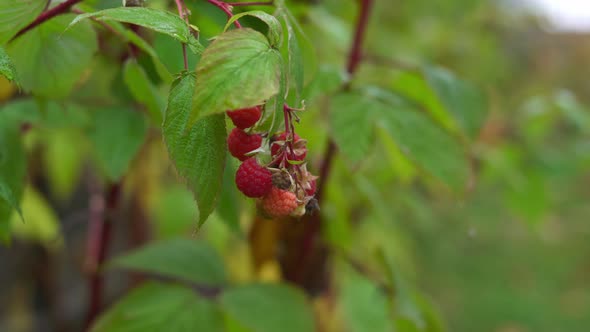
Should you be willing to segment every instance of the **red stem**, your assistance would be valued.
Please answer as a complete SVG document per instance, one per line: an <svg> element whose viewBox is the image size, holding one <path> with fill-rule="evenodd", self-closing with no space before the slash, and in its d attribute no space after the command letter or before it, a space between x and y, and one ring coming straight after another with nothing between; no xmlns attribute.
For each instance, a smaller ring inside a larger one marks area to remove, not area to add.
<svg viewBox="0 0 590 332"><path fill-rule="evenodd" d="M63 2L49 10L45 11L38 16L35 20L28 25L21 29L10 41L12 41L28 31L57 15L62 14L66 12L74 5L82 1L83 0L68 0Z"/></svg>
<svg viewBox="0 0 590 332"><path fill-rule="evenodd" d="M105 260L110 242L114 211L117 209L121 188L121 184L117 183L109 186L108 191L104 198L99 194L92 194L90 198L90 223L89 228L86 267L90 274L88 285L89 290L88 311L85 324L88 329L100 312L103 298L104 280L99 268Z"/></svg>
<svg viewBox="0 0 590 332"><path fill-rule="evenodd" d="M369 19L369 15L373 4L373 0L360 0L360 10L356 26L353 42L348 56L347 67L347 73L351 76L355 73L362 60L362 45L364 40L366 29ZM316 196L319 202L323 191L322 188L326 181L329 175L331 167L331 163L336 151L336 146L334 141L330 137L327 147L323 162L320 168L320 176L318 180L318 188Z"/></svg>
<svg viewBox="0 0 590 332"><path fill-rule="evenodd" d="M188 18L187 18L185 9L186 7L182 0L175 0L176 5L178 10L179 16L187 22L187 24L189 23ZM184 64L184 69L188 71L188 62L186 44L182 42L182 49Z"/></svg>
<svg viewBox="0 0 590 332"><path fill-rule="evenodd" d="M183 60L184 64L184 68L187 72L188 70L188 59L187 55L186 44L184 43L182 43Z"/></svg>
<svg viewBox="0 0 590 332"><path fill-rule="evenodd" d="M360 11L356 27L353 43L349 53L348 61L347 66L347 71L350 75L354 74L360 63L362 58L362 46L365 35L366 30L368 23L370 11L373 4L373 0L361 0Z"/></svg>
<svg viewBox="0 0 590 332"><path fill-rule="evenodd" d="M224 11L228 17L228 18L232 18L233 16L232 10L231 7L233 7L229 4L219 0L207 0L208 2ZM236 20L235 22L234 20L234 26L235 24L236 28L240 28L242 27L240 23Z"/></svg>
<svg viewBox="0 0 590 332"><path fill-rule="evenodd" d="M369 15L373 4L373 0L361 0L359 17L357 23L352 46L349 53L347 65L347 72L352 76L356 71L362 60L362 45L364 40L365 34L369 19ZM316 196L319 202L323 192L323 186L325 183L329 174L333 157L335 156L336 148L335 142L331 139L329 139L324 158L324 162L321 166L320 177L318 183L318 188Z"/></svg>
<svg viewBox="0 0 590 332"><path fill-rule="evenodd" d="M284 121L286 137L285 148L286 159L295 159L293 146L293 142L295 135L293 128L291 124L291 111L285 104L283 108L284 117Z"/></svg>
<svg viewBox="0 0 590 332"><path fill-rule="evenodd" d="M318 213L309 218L310 220L306 223L299 256L291 270L287 271L290 274L286 277L292 281L301 284L306 273L308 273L307 269L314 250L317 237L321 229L321 217ZM362 46L369 19L369 15L373 4L373 0L360 0L360 10L356 26L353 42L349 52L346 70L352 76L356 71L362 59ZM324 186L326 185L331 169L331 165L336 152L336 143L329 137L323 161L320 167L320 171L317 185L316 198L320 202L324 193Z"/></svg>

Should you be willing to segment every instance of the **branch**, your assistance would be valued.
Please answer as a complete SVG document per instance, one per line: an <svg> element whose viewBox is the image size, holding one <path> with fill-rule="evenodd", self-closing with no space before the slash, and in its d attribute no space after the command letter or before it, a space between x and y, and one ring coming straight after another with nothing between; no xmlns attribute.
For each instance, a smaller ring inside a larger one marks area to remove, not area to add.
<svg viewBox="0 0 590 332"><path fill-rule="evenodd" d="M348 59L347 68L347 72L351 75L353 75L357 69L361 61L362 55L362 46L365 35L367 25L368 25L369 14L373 4L373 0L361 0L360 11L359 16L356 27L353 43L350 50Z"/></svg>
<svg viewBox="0 0 590 332"><path fill-rule="evenodd" d="M305 274L309 272L309 266L315 249L320 252L322 248L316 248L316 244L317 235L320 233L322 220L320 214L314 214L305 221L303 233L298 255L292 266L287 271L286 279L301 285L305 282ZM360 10L355 30L353 42L350 49L346 69L350 76L355 73L362 59L362 46L369 18L370 11L373 4L373 0L360 0ZM322 164L321 163L316 194L315 196L318 201L322 200L325 186L329 177L333 160L336 153L336 143L330 138L327 145ZM344 88L350 87L347 82ZM322 269L315 269L319 271Z"/></svg>
<svg viewBox="0 0 590 332"><path fill-rule="evenodd" d="M231 5L220 0L207 0L208 2L224 11L228 17L229 18L233 18L232 7ZM234 26L235 24L236 28L241 28L241 24L236 20L235 22L234 20Z"/></svg>
<svg viewBox="0 0 590 332"><path fill-rule="evenodd" d="M12 37L10 41L14 40L23 34L46 21L56 16L67 12L74 5L82 1L83 0L68 0L63 2L49 10L45 11L38 16L35 20L28 25L23 28L19 31L17 33L14 37Z"/></svg>
<svg viewBox="0 0 590 332"><path fill-rule="evenodd" d="M177 6L178 12L180 17L185 20L188 25L189 23L188 18L186 14L186 7L183 1L184 0L175 0L175 2ZM182 42L182 48L184 64L184 69L188 71L188 60L187 55L186 44Z"/></svg>
<svg viewBox="0 0 590 332"><path fill-rule="evenodd" d="M88 306L88 311L85 324L88 328L100 312L103 298L104 280L99 270L107 255L107 250L110 243L112 226L113 222L112 218L113 212L117 209L121 188L121 183L116 183L109 186L108 190L104 197L96 192L90 195L90 208L87 255L86 260L86 268L90 274L88 282L89 291Z"/></svg>
<svg viewBox="0 0 590 332"><path fill-rule="evenodd" d="M362 47L369 18L370 11L373 4L373 0L361 0L360 11L356 26L353 42L349 52L346 70L350 76L354 75L360 64L362 59ZM318 183L318 189L315 197L320 201L323 193L323 188L329 175L331 168L331 164L336 152L336 147L335 142L331 139L329 139L324 157L323 163L320 167L320 171Z"/></svg>

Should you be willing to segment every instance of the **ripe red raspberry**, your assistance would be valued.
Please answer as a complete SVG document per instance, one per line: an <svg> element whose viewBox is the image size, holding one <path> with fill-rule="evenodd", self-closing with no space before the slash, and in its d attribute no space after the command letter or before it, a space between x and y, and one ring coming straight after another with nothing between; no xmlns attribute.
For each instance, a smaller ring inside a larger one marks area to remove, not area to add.
<svg viewBox="0 0 590 332"><path fill-rule="evenodd" d="M226 112L228 116L229 116L233 123L237 128L244 129L251 127L260 119L261 115L261 110L260 106L255 106L253 107L245 108Z"/></svg>
<svg viewBox="0 0 590 332"><path fill-rule="evenodd" d="M296 134L294 134L293 140L294 156L289 155L288 159L294 160L301 161L305 159L307 152L307 148L306 150L305 144L300 144L304 142L298 142L302 139ZM281 132L283 133L278 134L273 137L273 142L271 145L271 155L275 158L281 149L285 144L283 143L287 138L286 132Z"/></svg>
<svg viewBox="0 0 590 332"><path fill-rule="evenodd" d="M316 185L317 187L316 180L314 179L309 182L310 186L310 188L305 190L307 195L309 196L313 196L315 194L316 190Z"/></svg>
<svg viewBox="0 0 590 332"><path fill-rule="evenodd" d="M238 128L234 128L230 133L227 141L229 150L232 155L233 156L242 161L248 158L245 154L256 149L260 147L262 142L262 137L258 134L250 135Z"/></svg>
<svg viewBox="0 0 590 332"><path fill-rule="evenodd" d="M272 174L268 169L260 165L255 158L252 157L245 160L239 167L236 173L235 181L238 188L243 194L249 197L261 197L269 193L272 187Z"/></svg>
<svg viewBox="0 0 590 332"><path fill-rule="evenodd" d="M298 206L297 199L295 194L289 191L279 189L275 187L272 187L270 192L264 197L261 203L262 204L262 208L269 216L274 217L282 217L287 216L293 212Z"/></svg>

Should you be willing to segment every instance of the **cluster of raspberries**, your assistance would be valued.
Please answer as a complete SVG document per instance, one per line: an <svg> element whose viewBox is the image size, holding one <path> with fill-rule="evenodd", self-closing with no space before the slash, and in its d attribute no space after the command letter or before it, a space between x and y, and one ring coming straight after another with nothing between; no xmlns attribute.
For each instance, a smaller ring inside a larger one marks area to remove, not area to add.
<svg viewBox="0 0 590 332"><path fill-rule="evenodd" d="M229 150L232 156L242 161L236 173L235 180L238 189L248 197L259 199L258 205L260 210L269 217L275 218L289 216L299 217L306 213L317 209L317 202L313 197L316 190L316 177L307 171L306 166L303 162L307 154L306 141L302 139L291 131L278 133L268 139L268 143L270 147L270 161L266 163L261 163L258 158L263 159L269 155L262 147L263 141L268 135L254 132L252 127L258 122L261 117L262 111L260 106L256 106L227 112L235 127L230 133L227 140Z"/></svg>

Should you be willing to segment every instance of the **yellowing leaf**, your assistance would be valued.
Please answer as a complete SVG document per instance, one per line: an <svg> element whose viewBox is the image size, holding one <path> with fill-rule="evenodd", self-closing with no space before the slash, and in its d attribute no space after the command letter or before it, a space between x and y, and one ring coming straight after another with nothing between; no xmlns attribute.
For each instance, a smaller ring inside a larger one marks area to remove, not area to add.
<svg viewBox="0 0 590 332"><path fill-rule="evenodd" d="M59 220L55 212L43 196L39 192L29 186L24 193L22 201L22 206L24 221L14 212L11 219L11 228L14 237L34 242L37 242L52 250L60 249L63 245L63 239L61 235Z"/></svg>

